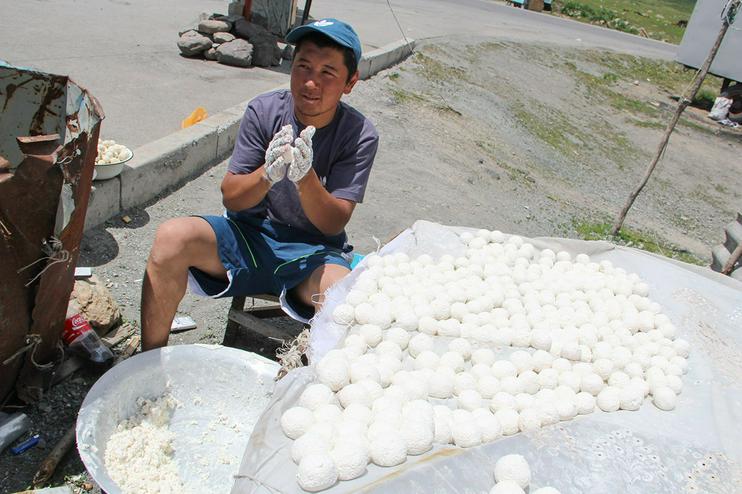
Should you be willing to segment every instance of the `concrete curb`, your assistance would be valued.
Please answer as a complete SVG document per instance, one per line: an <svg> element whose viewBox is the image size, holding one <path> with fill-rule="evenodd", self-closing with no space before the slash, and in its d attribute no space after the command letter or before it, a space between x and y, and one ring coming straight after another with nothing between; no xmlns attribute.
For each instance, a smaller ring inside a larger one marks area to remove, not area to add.
<svg viewBox="0 0 742 494"><path fill-rule="evenodd" d="M145 204L163 193L176 188L226 158L231 154L249 99L198 123L135 149L133 158L127 163L119 176L105 181L94 181L86 217L85 230L94 228L124 210ZM361 79L367 79L382 70L394 65L409 56L414 48L415 40L400 40L363 55L359 68ZM286 84L274 89L286 88Z"/></svg>

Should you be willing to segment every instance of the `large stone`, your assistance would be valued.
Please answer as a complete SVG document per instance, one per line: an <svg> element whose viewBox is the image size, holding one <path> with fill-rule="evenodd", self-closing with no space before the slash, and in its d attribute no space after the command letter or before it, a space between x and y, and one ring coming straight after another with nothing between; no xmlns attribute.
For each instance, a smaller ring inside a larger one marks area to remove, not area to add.
<svg viewBox="0 0 742 494"><path fill-rule="evenodd" d="M201 20L198 25L198 31L202 33L208 34L212 34L222 32L229 32L231 27L229 23L224 21L218 20Z"/></svg>
<svg viewBox="0 0 742 494"><path fill-rule="evenodd" d="M254 39L261 36L270 35L270 34L263 26L249 22L243 18L239 18L234 25L234 34L238 37L245 39L252 43Z"/></svg>
<svg viewBox="0 0 742 494"><path fill-rule="evenodd" d="M180 37L177 44L181 52L185 56L192 57L201 55L204 51L212 47L212 40L209 38L193 31L188 31Z"/></svg>
<svg viewBox="0 0 742 494"><path fill-rule="evenodd" d="M105 334L121 320L121 313L117 304L111 296L109 291L96 275L86 279L76 280L71 297L80 309L80 312L101 335Z"/></svg>
<svg viewBox="0 0 742 494"><path fill-rule="evenodd" d="M252 64L256 66L267 67L271 65L274 59L274 51L277 46L277 40L273 35L267 34L255 36L249 41L253 46Z"/></svg>
<svg viewBox="0 0 742 494"><path fill-rule="evenodd" d="M216 51L217 60L219 63L241 67L250 67L252 60L253 46L244 39L237 39L220 45Z"/></svg>
<svg viewBox="0 0 742 494"><path fill-rule="evenodd" d="M226 43L234 40L235 36L230 33L226 32L216 32L218 33L214 33L213 38L214 42L219 43Z"/></svg>

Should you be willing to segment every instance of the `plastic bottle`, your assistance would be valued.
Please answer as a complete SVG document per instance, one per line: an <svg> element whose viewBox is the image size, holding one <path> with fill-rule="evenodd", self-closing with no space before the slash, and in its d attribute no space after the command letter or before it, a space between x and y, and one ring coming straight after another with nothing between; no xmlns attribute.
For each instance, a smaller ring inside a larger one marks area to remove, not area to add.
<svg viewBox="0 0 742 494"><path fill-rule="evenodd" d="M113 354L110 350L102 341L98 335L86 319L79 313L79 309L75 303L71 302L68 306L67 312L67 316L62 334L62 338L65 344L72 350L87 357L92 361L98 364L105 364L110 363L113 359Z"/></svg>

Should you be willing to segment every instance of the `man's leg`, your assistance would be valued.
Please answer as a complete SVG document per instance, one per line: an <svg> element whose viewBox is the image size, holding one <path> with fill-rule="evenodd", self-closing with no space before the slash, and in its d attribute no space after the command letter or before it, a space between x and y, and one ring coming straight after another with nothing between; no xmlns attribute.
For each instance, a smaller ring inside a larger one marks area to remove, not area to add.
<svg viewBox="0 0 742 494"><path fill-rule="evenodd" d="M148 261L143 281L141 307L142 351L167 345L171 325L179 304L186 291L189 267L195 267L216 278L227 279L225 270L218 255L216 235L207 221L197 217L187 217L168 220L158 228Z"/></svg>
<svg viewBox="0 0 742 494"><path fill-rule="evenodd" d="M295 295L301 302L309 306L313 306L318 312L324 302L324 294L327 289L348 274L350 270L343 266L336 264L326 264L314 270L310 276L295 288Z"/></svg>

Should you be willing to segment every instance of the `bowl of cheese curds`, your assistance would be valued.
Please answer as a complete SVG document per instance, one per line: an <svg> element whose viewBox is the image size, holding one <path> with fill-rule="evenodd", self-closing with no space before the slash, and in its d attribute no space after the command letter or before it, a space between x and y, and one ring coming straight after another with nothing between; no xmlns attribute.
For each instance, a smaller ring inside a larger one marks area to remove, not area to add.
<svg viewBox="0 0 742 494"><path fill-rule="evenodd" d="M94 180L104 180L112 178L118 175L122 172L124 164L133 157L133 152L127 147L117 143L113 140L99 140L97 148L98 153L95 164L95 171Z"/></svg>

